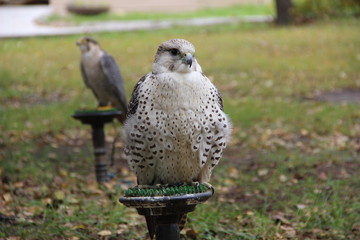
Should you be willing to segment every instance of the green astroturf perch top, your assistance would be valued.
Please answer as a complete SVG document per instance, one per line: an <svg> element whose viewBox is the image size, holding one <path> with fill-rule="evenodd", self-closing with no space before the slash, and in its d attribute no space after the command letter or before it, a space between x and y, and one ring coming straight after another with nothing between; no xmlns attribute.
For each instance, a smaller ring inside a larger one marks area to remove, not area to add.
<svg viewBox="0 0 360 240"><path fill-rule="evenodd" d="M153 186L136 187L130 188L129 189L125 191L125 196L128 197L140 197L161 196L172 196L176 195L193 194L205 192L211 189L207 185L203 184L200 184L198 185L194 185L172 186L162 186L160 185L155 187Z"/></svg>

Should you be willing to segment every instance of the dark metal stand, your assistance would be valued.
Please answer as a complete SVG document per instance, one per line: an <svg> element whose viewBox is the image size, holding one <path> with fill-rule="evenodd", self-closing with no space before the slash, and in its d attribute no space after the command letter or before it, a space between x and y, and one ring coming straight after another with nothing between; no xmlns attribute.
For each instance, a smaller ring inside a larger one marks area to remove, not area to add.
<svg viewBox="0 0 360 240"><path fill-rule="evenodd" d="M212 188L205 192L200 193L180 195L168 196L140 197L122 197L118 200L128 207L136 208L139 214L145 216L148 226L150 237L156 236L156 240L180 240L180 235L179 222L184 214L194 211L197 204L202 203L209 199L214 194L214 189ZM151 232L153 228L156 232Z"/></svg>
<svg viewBox="0 0 360 240"><path fill-rule="evenodd" d="M91 125L92 129L92 139L94 148L95 162L95 167L96 179L98 183L102 183L110 179L107 172L107 165L106 153L105 140L104 125L113 121L114 118L118 118L122 114L121 111L78 111L71 116L74 118L81 121L84 125L85 124Z"/></svg>

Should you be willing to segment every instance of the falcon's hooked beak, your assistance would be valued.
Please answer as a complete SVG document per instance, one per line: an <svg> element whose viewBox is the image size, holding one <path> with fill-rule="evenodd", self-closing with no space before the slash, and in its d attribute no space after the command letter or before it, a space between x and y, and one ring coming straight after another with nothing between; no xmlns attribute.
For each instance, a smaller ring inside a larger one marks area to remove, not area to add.
<svg viewBox="0 0 360 240"><path fill-rule="evenodd" d="M89 51L89 46L86 39L84 38L80 38L77 42L76 40L76 44L80 49L82 53Z"/></svg>
<svg viewBox="0 0 360 240"><path fill-rule="evenodd" d="M79 39L77 42L76 40L76 45L79 46L83 45L86 41L84 38Z"/></svg>
<svg viewBox="0 0 360 240"><path fill-rule="evenodd" d="M188 67L191 68L193 60L193 55L190 53L185 53L182 57L182 62L190 66Z"/></svg>

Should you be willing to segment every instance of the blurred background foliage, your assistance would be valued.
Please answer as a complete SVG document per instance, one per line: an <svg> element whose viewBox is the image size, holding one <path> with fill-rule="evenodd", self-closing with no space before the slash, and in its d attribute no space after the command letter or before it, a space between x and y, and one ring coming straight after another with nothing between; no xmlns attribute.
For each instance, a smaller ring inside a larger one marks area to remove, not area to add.
<svg viewBox="0 0 360 240"><path fill-rule="evenodd" d="M360 17L360 0L293 0L293 7L292 12L295 23L304 23L316 20L317 19L326 19L344 17Z"/></svg>

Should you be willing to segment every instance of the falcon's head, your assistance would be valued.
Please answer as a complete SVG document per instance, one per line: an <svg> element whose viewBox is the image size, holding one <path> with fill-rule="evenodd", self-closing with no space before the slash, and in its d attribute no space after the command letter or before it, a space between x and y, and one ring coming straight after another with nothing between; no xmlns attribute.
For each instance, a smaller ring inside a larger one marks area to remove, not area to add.
<svg viewBox="0 0 360 240"><path fill-rule="evenodd" d="M158 48L153 65L153 72L156 73L173 72L184 73L188 73L194 71L202 72L200 65L197 62L195 58L195 49L192 43L186 40L182 39L172 39L162 43Z"/></svg>
<svg viewBox="0 0 360 240"><path fill-rule="evenodd" d="M85 53L93 49L100 49L100 46L98 42L94 39L90 37L84 36L86 37L81 37L76 43L77 47L78 45L82 53Z"/></svg>

